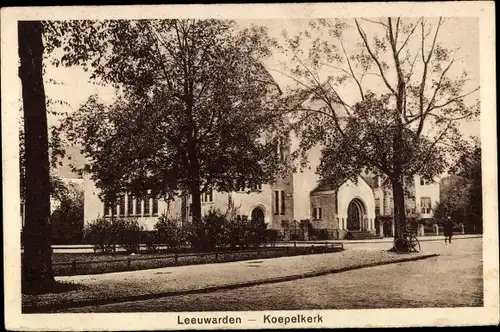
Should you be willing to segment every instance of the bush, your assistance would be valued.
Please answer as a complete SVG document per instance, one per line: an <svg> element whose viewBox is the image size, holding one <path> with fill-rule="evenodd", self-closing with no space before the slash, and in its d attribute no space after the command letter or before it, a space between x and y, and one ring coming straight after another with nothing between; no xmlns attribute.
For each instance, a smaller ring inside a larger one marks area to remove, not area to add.
<svg viewBox="0 0 500 332"><path fill-rule="evenodd" d="M244 221L240 219L233 219L226 222L224 244L229 247L233 249L239 247L244 246L247 229L246 225L247 221Z"/></svg>
<svg viewBox="0 0 500 332"><path fill-rule="evenodd" d="M217 210L212 210L206 215L205 215L199 223L190 224L186 232L188 240L193 248L200 251L213 251L219 248L230 248L235 249L239 247L257 247L267 241L266 232L267 226L264 221L243 220L236 218L229 218L224 214Z"/></svg>
<svg viewBox="0 0 500 332"><path fill-rule="evenodd" d="M51 214L50 219L52 243L55 244L81 244L83 240L84 216L84 198L83 189L76 184L72 183L67 184L61 183L62 188L55 198L59 204Z"/></svg>
<svg viewBox="0 0 500 332"><path fill-rule="evenodd" d="M275 229L266 229L265 234L265 242L268 243L272 243L278 241L280 237L279 231Z"/></svg>
<svg viewBox="0 0 500 332"><path fill-rule="evenodd" d="M314 229L313 236L315 240L326 240L330 239L330 237L328 233L328 229L320 228L322 229ZM332 235L331 237L333 237Z"/></svg>
<svg viewBox="0 0 500 332"><path fill-rule="evenodd" d="M224 237L225 237L224 230L227 225L227 221L225 215L216 210L211 210L199 222L193 223L188 227L188 240L194 249L202 251L212 251L219 247L221 247L225 244Z"/></svg>
<svg viewBox="0 0 500 332"><path fill-rule="evenodd" d="M185 244L187 240L188 235L187 229L181 225L180 221L176 219L171 219L164 215L160 216L158 221L155 225L155 229L157 230L156 239L156 243L164 244L171 248L177 248Z"/></svg>
<svg viewBox="0 0 500 332"><path fill-rule="evenodd" d="M263 220L250 220L245 223L246 229L245 245L253 247L258 247L266 241L266 232L267 226Z"/></svg>
<svg viewBox="0 0 500 332"><path fill-rule="evenodd" d="M99 218L86 225L84 231L84 235L86 243L93 244L95 249L105 252L114 251L116 245L122 245L127 253L138 252L141 242L140 232L144 229L135 218Z"/></svg>

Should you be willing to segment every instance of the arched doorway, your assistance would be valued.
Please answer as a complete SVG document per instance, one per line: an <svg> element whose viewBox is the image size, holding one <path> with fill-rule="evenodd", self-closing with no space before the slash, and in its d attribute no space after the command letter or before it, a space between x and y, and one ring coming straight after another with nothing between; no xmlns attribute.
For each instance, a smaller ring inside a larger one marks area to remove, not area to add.
<svg viewBox="0 0 500 332"><path fill-rule="evenodd" d="M251 215L251 219L254 221L264 222L265 218L264 210L260 207L256 207L252 210Z"/></svg>
<svg viewBox="0 0 500 332"><path fill-rule="evenodd" d="M366 214L366 212L364 204L359 198L355 198L349 203L347 213L347 229L351 231L356 231L365 230L366 226L364 222L364 217Z"/></svg>

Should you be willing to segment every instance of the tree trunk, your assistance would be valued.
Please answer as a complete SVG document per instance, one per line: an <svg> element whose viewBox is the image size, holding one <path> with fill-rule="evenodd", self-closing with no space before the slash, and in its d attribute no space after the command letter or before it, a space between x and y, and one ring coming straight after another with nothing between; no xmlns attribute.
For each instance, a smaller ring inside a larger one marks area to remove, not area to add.
<svg viewBox="0 0 500 332"><path fill-rule="evenodd" d="M201 219L201 193L200 189L199 180L197 179L193 179L191 187L192 209L191 207L193 222L199 222Z"/></svg>
<svg viewBox="0 0 500 332"><path fill-rule="evenodd" d="M193 132L192 126L190 126L188 136L188 155L190 167L189 175L190 177L191 208L192 218L193 222L199 222L201 219L201 201L200 178L200 167L198 158L197 149Z"/></svg>
<svg viewBox="0 0 500 332"><path fill-rule="evenodd" d="M395 227L394 238L395 240L401 236L406 224L405 207L404 189L402 183L401 179L391 179L393 195L394 203L393 201L394 207L394 217Z"/></svg>
<svg viewBox="0 0 500 332"><path fill-rule="evenodd" d="M54 282L52 266L49 219L50 215L50 189L48 143L47 116L46 111L42 69L43 50L42 33L42 23L38 21L20 21L18 25L18 32L20 65L19 74L22 86L24 121L26 165L25 169L26 183L25 200L26 204L25 211L24 247L22 276L23 292L40 292L52 286Z"/></svg>

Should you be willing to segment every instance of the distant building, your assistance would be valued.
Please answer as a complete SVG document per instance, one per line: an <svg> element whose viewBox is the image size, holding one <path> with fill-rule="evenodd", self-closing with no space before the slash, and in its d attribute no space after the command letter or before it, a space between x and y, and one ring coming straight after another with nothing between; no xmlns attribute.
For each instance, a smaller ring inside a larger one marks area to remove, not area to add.
<svg viewBox="0 0 500 332"><path fill-rule="evenodd" d="M282 231L295 221L309 220L313 228L326 230L331 238L344 238L348 232L372 234L380 233L380 229L376 222L376 215L392 216L392 202L390 189L379 184L374 185L374 178L360 175L356 182L348 181L337 187L321 182L316 172L321 160L321 148L316 146L308 151L308 166L277 180L273 183L260 185L252 191L242 186L239 190L232 192L220 192L212 191L202 194L201 203L203 215L211 209L217 209L223 212L234 206L242 218L261 219L265 221L269 228ZM136 217L147 229L153 230L159 215L163 214L188 222L192 219L190 197L180 198L167 202L151 197L136 198L130 195L122 195L114 205L99 199L99 190L89 175L85 175L85 206L84 219L86 223L101 217L122 216ZM439 191L429 184L419 184L414 187L413 209L418 210L422 217L431 217L435 200L439 200ZM277 146L276 157L291 163L290 154L297 149L300 140L292 133ZM416 177L416 182L421 181Z"/></svg>
<svg viewBox="0 0 500 332"><path fill-rule="evenodd" d="M363 231L375 234L375 205L373 189L361 176L356 184L349 180L337 189L325 184L320 184L316 169L319 164L321 151L318 147L309 152L309 167L292 173L269 184L260 185L252 192L242 186L239 190L232 192L224 192L210 191L201 195L202 214L206 214L211 209L218 209L224 212L233 206L242 219L263 219L271 229L281 230L293 221L310 220L314 228L328 229L333 236L343 238L348 231ZM162 201L154 197L137 198L130 195L123 195L118 198L118 202L113 206L102 201L98 196L100 191L88 175L84 175L85 199L84 218L86 223L101 217L122 216L136 217L149 230L153 229L159 215L164 214L189 222L192 218L190 196L185 199L179 198L169 202ZM276 156L285 160L289 159L291 148L299 142L292 136L277 148Z"/></svg>
<svg viewBox="0 0 500 332"><path fill-rule="evenodd" d="M432 182L428 182L419 175L414 175L413 181L404 184L405 194L405 212L406 216L421 219L431 219L434 215L434 210L440 202L440 183L439 178ZM390 183L375 175L373 178L373 189L375 197L375 208L377 219L377 229L380 228L379 233L388 236L392 236L394 232L393 217L394 214L392 188Z"/></svg>

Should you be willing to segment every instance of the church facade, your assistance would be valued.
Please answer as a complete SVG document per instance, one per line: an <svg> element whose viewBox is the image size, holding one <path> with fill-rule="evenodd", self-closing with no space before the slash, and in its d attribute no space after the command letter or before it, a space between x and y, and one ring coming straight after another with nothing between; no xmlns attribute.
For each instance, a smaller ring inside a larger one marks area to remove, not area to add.
<svg viewBox="0 0 500 332"><path fill-rule="evenodd" d="M309 219L312 228L328 230L333 238L342 238L350 231L360 231L376 233L375 222L375 198L373 189L361 175L356 182L348 181L336 189L319 185L319 176L315 173L321 158L320 146L309 150L307 166L271 183L260 185L252 190L243 187L233 192L222 192L212 191L203 193L201 199L202 215L213 209L225 212L232 207L242 219L263 219L270 229L281 230L291 223ZM100 200L99 191L88 174L84 176L85 190L84 218L86 223L101 217L121 216L138 218L147 230L153 230L159 216L163 214L188 222L191 220L190 205L190 198L178 198L172 201L166 202L153 197L137 198L127 195L119 196L116 204L112 206ZM297 139L292 136L286 145L281 146L277 152L277 158L289 158L290 152L297 147Z"/></svg>
<svg viewBox="0 0 500 332"><path fill-rule="evenodd" d="M202 215L211 210L225 212L233 208L242 219L261 219L267 224L268 228L282 231L294 223L296 228L299 221L308 220L313 229L326 231L329 238L338 239L345 238L349 232L354 233L358 232L382 236L391 236L395 230L392 222L393 204L391 189L380 182L379 178L360 175L356 181L347 181L337 188L321 182L316 171L321 159L321 148L317 146L308 151L308 165L279 179L273 183L263 184L253 189L241 187L238 191L228 192L211 191L202 194L201 201ZM153 197L137 198L127 195L120 196L114 205L107 204L98 198L99 190L89 176L85 174L84 179L85 194L84 211L85 224L101 217L117 216L138 218L139 222L148 230L153 230L160 215L165 215L183 222L191 222L191 203L189 197L181 198L166 202ZM417 215L422 218L431 218L433 208L439 203L439 183L427 183L418 176L407 185L410 193L406 200L407 215ZM290 152L298 148L298 139L292 134L287 143L276 150L277 158L284 158L286 162L295 163L290 159ZM385 218L385 223L380 221Z"/></svg>

